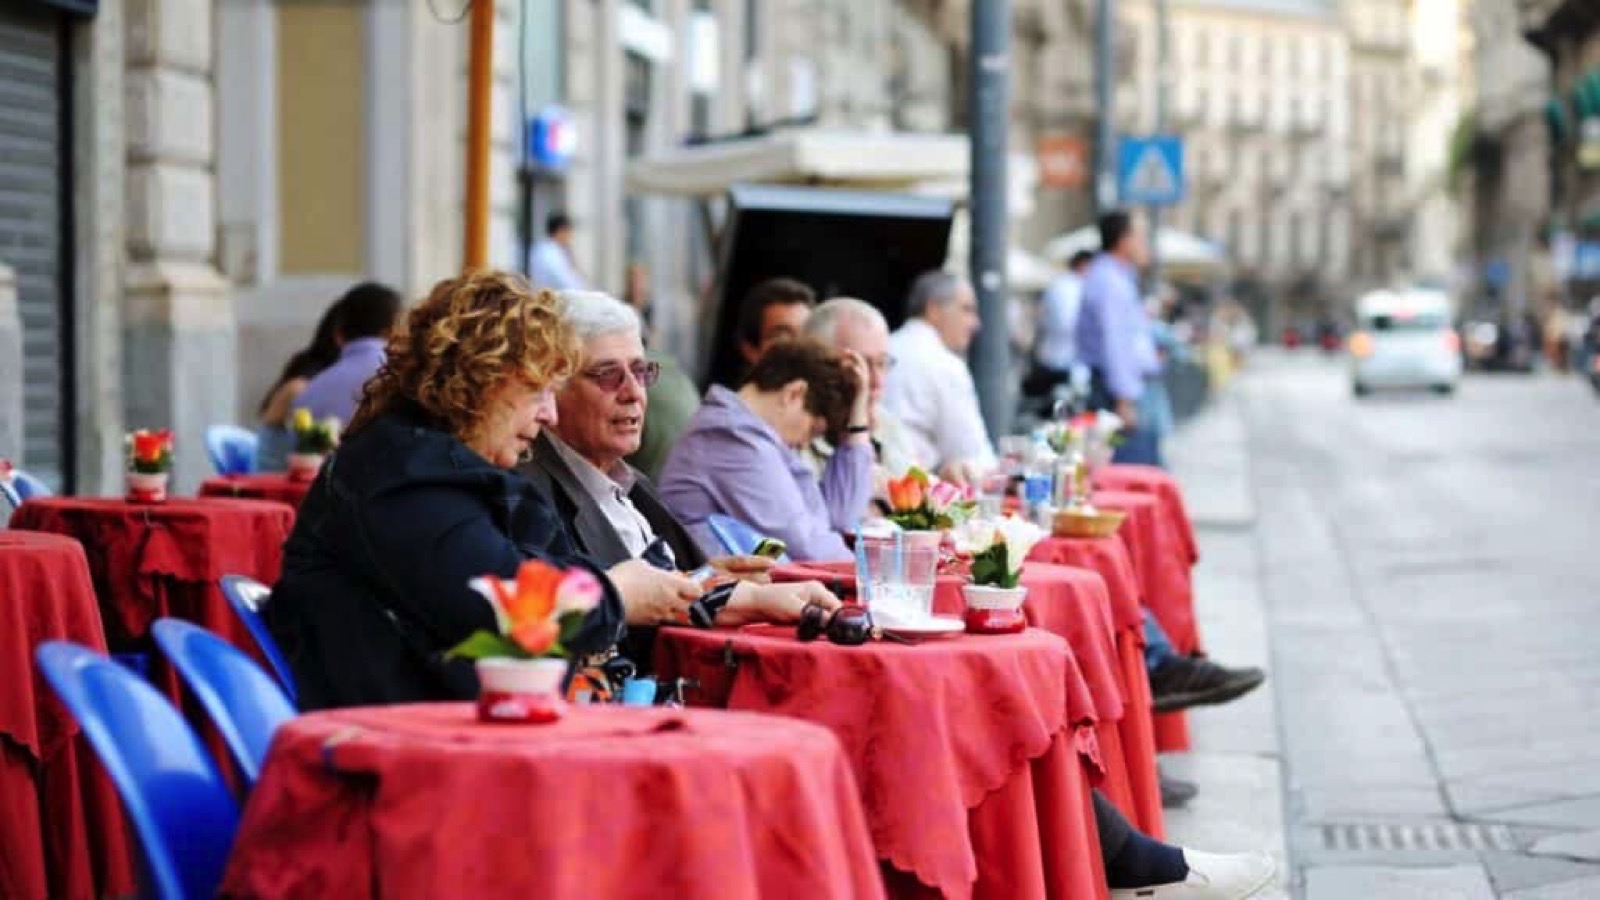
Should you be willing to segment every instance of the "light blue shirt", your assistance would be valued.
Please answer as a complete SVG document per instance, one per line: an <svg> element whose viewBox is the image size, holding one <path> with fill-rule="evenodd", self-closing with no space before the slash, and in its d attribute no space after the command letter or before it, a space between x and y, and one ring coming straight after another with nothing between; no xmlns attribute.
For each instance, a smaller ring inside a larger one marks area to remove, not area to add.
<svg viewBox="0 0 1600 900"><path fill-rule="evenodd" d="M547 238L537 242L530 253L529 279L532 286L559 290L588 290L589 286L573 264L567 250L555 241Z"/></svg>
<svg viewBox="0 0 1600 900"><path fill-rule="evenodd" d="M1076 273L1068 270L1051 281L1041 298L1036 356L1040 365L1057 372L1069 372L1077 361L1076 328L1081 305L1083 279Z"/></svg>
<svg viewBox="0 0 1600 900"><path fill-rule="evenodd" d="M337 417L343 425L349 422L358 406L365 383L379 370L385 360L386 341L382 338L364 338L351 341L343 346L339 360L313 378L293 403L294 409L308 409L314 418L320 421L330 416Z"/></svg>
<svg viewBox="0 0 1600 900"><path fill-rule="evenodd" d="M1135 268L1116 256L1105 252L1092 262L1085 276L1076 337L1080 361L1102 375L1111 394L1119 400L1136 400L1143 394L1145 377L1159 371L1159 363L1154 358L1149 319L1140 296Z"/></svg>

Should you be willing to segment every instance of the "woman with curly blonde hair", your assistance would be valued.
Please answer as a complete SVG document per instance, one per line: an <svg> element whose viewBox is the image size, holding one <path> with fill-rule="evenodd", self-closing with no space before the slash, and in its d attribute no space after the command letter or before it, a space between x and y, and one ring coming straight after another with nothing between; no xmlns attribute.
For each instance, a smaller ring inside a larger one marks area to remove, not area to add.
<svg viewBox="0 0 1600 900"><path fill-rule="evenodd" d="M489 270L441 281L390 339L385 365L369 383L339 449L329 458L306 498L285 550L283 573L273 592L266 618L290 660L302 709L471 698L478 688L471 665L443 659L444 651L476 630L495 626L492 608L467 586L472 578L490 573L510 578L530 556L594 569L607 594L571 647L586 654L614 647L627 616L679 617L700 592L692 580L632 560L604 571L577 555L549 501L512 469L555 416L553 390L572 374L578 348L551 292L534 292L517 276Z"/></svg>

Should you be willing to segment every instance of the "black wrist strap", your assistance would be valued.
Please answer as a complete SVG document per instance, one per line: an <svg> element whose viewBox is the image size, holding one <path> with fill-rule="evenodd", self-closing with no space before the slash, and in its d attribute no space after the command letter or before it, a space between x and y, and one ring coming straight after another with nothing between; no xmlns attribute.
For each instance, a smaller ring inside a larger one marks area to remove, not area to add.
<svg viewBox="0 0 1600 900"><path fill-rule="evenodd" d="M707 629L712 628L718 615L728 604L739 582L727 582L712 589L690 604L688 612L691 624L698 628Z"/></svg>

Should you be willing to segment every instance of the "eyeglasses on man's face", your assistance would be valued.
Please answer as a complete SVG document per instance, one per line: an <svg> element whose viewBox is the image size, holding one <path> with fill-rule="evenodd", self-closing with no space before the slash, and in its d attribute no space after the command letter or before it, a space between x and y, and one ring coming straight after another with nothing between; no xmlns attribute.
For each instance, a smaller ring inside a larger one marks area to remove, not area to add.
<svg viewBox="0 0 1600 900"><path fill-rule="evenodd" d="M606 392L616 392L622 388L625 379L628 375L641 386L648 389L659 380L661 369L660 364L654 361L637 360L628 364L614 363L603 364L583 371L582 376Z"/></svg>

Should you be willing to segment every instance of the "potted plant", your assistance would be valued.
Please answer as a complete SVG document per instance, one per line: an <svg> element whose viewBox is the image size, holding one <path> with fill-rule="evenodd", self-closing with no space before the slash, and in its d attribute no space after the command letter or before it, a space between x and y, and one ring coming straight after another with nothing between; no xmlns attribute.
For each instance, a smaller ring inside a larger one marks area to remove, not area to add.
<svg viewBox="0 0 1600 900"><path fill-rule="evenodd" d="M294 411L291 421L291 429L294 441L294 450L288 456L288 475L292 481L312 481L320 469L327 454L335 448L339 439L340 423L336 417L328 417L319 422L314 419L309 410L302 408Z"/></svg>
<svg viewBox="0 0 1600 900"><path fill-rule="evenodd" d="M1021 568L1032 548L1045 536L1044 530L1024 519L1008 516L1000 519L970 522L957 532L957 549L971 557L969 570L972 581L962 588L966 602L965 620L968 631L980 633L1009 633L1026 629L1026 621L1022 609L1027 589L1020 585Z"/></svg>
<svg viewBox="0 0 1600 900"><path fill-rule="evenodd" d="M154 431L140 429L127 436L125 441L126 457L126 500L137 503L163 503L167 500L170 471L172 463L172 434L167 428Z"/></svg>
<svg viewBox="0 0 1600 900"><path fill-rule="evenodd" d="M584 569L564 570L538 560L523 562L514 581L488 575L474 580L470 585L488 600L496 616L496 631L479 630L448 651L447 657L474 660L480 686L478 713L485 721L548 722L559 718L564 708L562 693L569 669L569 653L565 645L582 626L585 616L600 603L602 588L596 576Z"/></svg>

